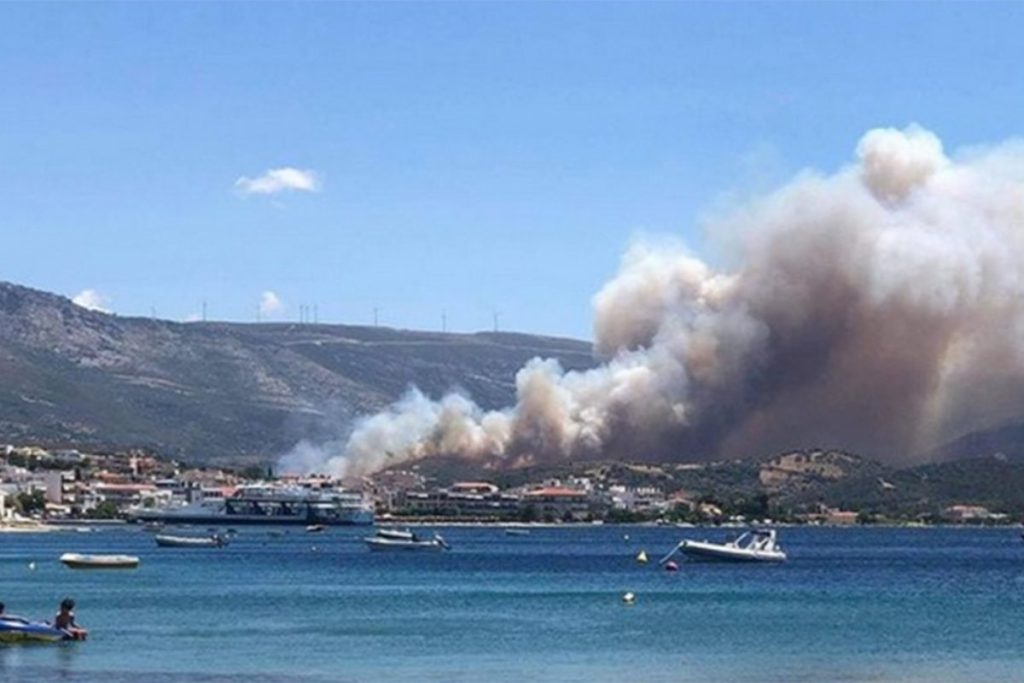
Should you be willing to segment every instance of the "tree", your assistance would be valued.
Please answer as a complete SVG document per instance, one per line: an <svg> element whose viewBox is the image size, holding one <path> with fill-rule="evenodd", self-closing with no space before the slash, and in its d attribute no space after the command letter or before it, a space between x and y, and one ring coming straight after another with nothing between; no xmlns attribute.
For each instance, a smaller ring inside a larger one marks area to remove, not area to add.
<svg viewBox="0 0 1024 683"><path fill-rule="evenodd" d="M868 525L877 523L879 517L876 513L869 511L860 511L857 515L856 522L860 525Z"/></svg>
<svg viewBox="0 0 1024 683"><path fill-rule="evenodd" d="M34 490L30 492L23 491L18 493L15 499L15 507L23 514L27 515L38 511L40 512L45 510L46 504L45 494L40 490Z"/></svg>
<svg viewBox="0 0 1024 683"><path fill-rule="evenodd" d="M251 465L246 467L239 473L241 477L250 480L261 480L265 478L268 473L261 465Z"/></svg>
<svg viewBox="0 0 1024 683"><path fill-rule="evenodd" d="M521 510L519 517L521 522L535 522L538 518L538 509L534 504L530 503Z"/></svg>
<svg viewBox="0 0 1024 683"><path fill-rule="evenodd" d="M117 505L111 501L105 501L107 500L101 502L93 509L89 512L88 516L95 519L114 519L118 517L120 513L120 511Z"/></svg>

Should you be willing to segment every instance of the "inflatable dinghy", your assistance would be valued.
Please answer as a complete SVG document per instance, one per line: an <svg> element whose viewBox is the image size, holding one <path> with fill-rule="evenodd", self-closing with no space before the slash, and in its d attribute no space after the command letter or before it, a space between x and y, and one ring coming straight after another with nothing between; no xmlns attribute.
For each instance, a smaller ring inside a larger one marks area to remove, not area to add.
<svg viewBox="0 0 1024 683"><path fill-rule="evenodd" d="M49 624L32 622L16 617L0 617L0 642L8 643L31 642L58 642L76 639L72 634Z"/></svg>

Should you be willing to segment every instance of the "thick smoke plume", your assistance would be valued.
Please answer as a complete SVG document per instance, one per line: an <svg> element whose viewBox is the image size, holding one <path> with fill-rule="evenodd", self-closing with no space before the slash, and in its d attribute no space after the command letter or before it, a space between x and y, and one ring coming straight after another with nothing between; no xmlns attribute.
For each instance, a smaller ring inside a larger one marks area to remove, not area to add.
<svg viewBox="0 0 1024 683"><path fill-rule="evenodd" d="M534 359L517 373L517 404L502 411L483 411L466 396L454 394L435 401L414 390L386 411L356 423L347 441L308 453L307 464L338 474L356 475L438 454L514 464L562 459L608 458L678 460L761 454L788 447L836 446L892 461L906 461L943 439L1020 414L1024 399L1024 145L1014 142L950 157L932 132L913 126L905 130L881 129L868 132L857 146L855 163L831 175L805 172L785 186L711 222L708 229L740 236L735 269L719 271L683 249L637 243L624 257L620 272L594 298L596 350L604 364L587 372L563 372L555 361Z"/></svg>

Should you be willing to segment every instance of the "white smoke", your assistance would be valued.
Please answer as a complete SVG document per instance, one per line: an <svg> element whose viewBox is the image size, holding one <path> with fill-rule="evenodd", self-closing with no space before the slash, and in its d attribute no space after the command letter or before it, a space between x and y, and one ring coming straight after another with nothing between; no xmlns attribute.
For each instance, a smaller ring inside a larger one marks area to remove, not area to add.
<svg viewBox="0 0 1024 683"><path fill-rule="evenodd" d="M626 253L619 273L594 298L596 350L605 364L586 372L563 372L555 361L534 359L517 373L517 404L503 411L484 411L457 393L434 401L414 390L383 413L359 421L346 441L312 456L315 465L335 473L364 474L394 464L442 454L509 463L571 458L700 459L725 455L751 455L789 447L838 446L893 461L906 461L938 441L1024 412L1024 146L1014 142L950 158L934 133L913 127L869 131L858 144L856 163L829 176L806 172L778 190L740 206L709 227L741 236L736 270L721 273L681 247L637 243Z"/></svg>
<svg viewBox="0 0 1024 683"><path fill-rule="evenodd" d="M104 294L94 289L84 289L76 294L72 299L72 303L85 309L102 313L111 313L110 304L110 299Z"/></svg>

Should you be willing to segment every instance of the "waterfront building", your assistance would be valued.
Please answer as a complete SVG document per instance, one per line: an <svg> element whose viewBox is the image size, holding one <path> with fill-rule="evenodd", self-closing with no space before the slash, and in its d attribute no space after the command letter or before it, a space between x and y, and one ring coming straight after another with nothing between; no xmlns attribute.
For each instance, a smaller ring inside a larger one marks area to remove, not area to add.
<svg viewBox="0 0 1024 683"><path fill-rule="evenodd" d="M511 518L519 515L521 504L521 498L514 494L501 492L499 488L493 484L481 482L463 482L454 484L450 488L425 491L411 491L399 492L395 502L398 510L409 514L495 518Z"/></svg>
<svg viewBox="0 0 1024 683"><path fill-rule="evenodd" d="M525 508L534 510L541 519L554 519L561 520L570 519L581 520L586 518L592 514L596 503L586 491L560 486L547 486L529 491L523 497L523 504Z"/></svg>

